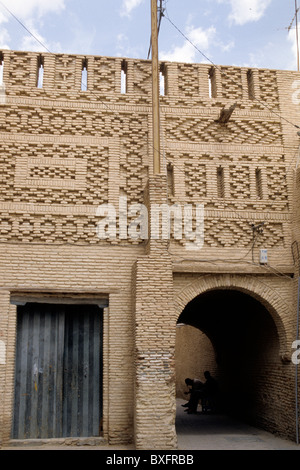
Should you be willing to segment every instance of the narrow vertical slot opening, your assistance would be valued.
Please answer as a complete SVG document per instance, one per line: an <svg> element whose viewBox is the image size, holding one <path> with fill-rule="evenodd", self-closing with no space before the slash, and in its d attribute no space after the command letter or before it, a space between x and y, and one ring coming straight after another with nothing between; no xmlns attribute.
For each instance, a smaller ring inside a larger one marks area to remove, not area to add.
<svg viewBox="0 0 300 470"><path fill-rule="evenodd" d="M126 94L127 92L127 62L124 60L123 59L121 66L121 94Z"/></svg>
<svg viewBox="0 0 300 470"><path fill-rule="evenodd" d="M170 163L168 163L167 168L167 175L168 191L168 195L170 196L174 196L174 168L172 164Z"/></svg>
<svg viewBox="0 0 300 470"><path fill-rule="evenodd" d="M44 58L40 55L37 60L37 88L41 89L43 88L44 76Z"/></svg>
<svg viewBox="0 0 300 470"><path fill-rule="evenodd" d="M217 195L219 198L223 198L225 197L224 180L224 170L222 167L218 167L220 168L217 168Z"/></svg>
<svg viewBox="0 0 300 470"><path fill-rule="evenodd" d="M262 183L262 178L261 169L256 169L255 173L256 183L256 194L259 199L261 199L263 198Z"/></svg>
<svg viewBox="0 0 300 470"><path fill-rule="evenodd" d="M88 77L88 66L87 59L84 59L82 63L81 83L81 91L87 91L88 89L87 79Z"/></svg>
<svg viewBox="0 0 300 470"><path fill-rule="evenodd" d="M3 84L3 80L4 64L4 59L3 54L4 53L0 52L0 86L4 85Z"/></svg>
<svg viewBox="0 0 300 470"><path fill-rule="evenodd" d="M253 100L255 98L254 91L254 85L253 72L252 70L248 70L247 73L247 80L248 92L248 96L249 100Z"/></svg>
<svg viewBox="0 0 300 470"><path fill-rule="evenodd" d="M4 66L4 59L3 54L4 53L0 52L0 104L5 104L6 100L5 87L3 78Z"/></svg>
<svg viewBox="0 0 300 470"><path fill-rule="evenodd" d="M160 72L159 76L160 80L160 96L166 96L167 92L167 87L166 72L166 68L165 64L162 63L160 66Z"/></svg>
<svg viewBox="0 0 300 470"><path fill-rule="evenodd" d="M209 70L208 74L208 78L209 94L209 98L216 98L216 81L215 70L213 67Z"/></svg>

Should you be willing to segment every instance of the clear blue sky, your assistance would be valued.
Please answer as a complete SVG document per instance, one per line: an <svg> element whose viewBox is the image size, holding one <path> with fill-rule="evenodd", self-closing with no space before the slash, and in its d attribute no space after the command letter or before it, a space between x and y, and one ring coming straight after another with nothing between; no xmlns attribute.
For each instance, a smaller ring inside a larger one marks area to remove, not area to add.
<svg viewBox="0 0 300 470"><path fill-rule="evenodd" d="M295 13L295 0L164 0L165 16L162 21L159 39L160 59L190 62L208 62L201 54L176 30L167 17L213 62L217 64L297 70L296 49L296 29L288 30ZM43 47L3 8L2 3L52 52L141 58L146 59L150 42L150 0L0 0L0 49L26 50L43 51Z"/></svg>

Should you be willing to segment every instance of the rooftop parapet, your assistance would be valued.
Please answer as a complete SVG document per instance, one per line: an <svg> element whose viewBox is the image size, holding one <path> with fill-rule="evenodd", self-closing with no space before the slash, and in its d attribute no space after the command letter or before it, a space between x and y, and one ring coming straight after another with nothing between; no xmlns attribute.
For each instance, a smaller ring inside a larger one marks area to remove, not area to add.
<svg viewBox="0 0 300 470"><path fill-rule="evenodd" d="M95 56L91 56L27 52L19 51L2 51L0 55L0 64L7 95L38 97L53 99L76 99L92 101L98 100L105 101L120 101L143 105L151 105L151 62L147 60L130 59ZM236 102L245 107L261 108L260 101L272 108L278 108L279 104L277 78L277 71L265 69L252 69L229 66L214 66L210 64L197 64L166 62L160 62L161 86L161 103L168 105L188 106L219 105L225 101Z"/></svg>

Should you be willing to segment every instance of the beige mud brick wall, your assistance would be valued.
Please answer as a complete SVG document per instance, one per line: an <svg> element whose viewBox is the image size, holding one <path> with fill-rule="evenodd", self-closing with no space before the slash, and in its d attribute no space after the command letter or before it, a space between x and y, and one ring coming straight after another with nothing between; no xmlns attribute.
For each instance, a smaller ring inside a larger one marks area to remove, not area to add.
<svg viewBox="0 0 300 470"><path fill-rule="evenodd" d="M269 307L280 333L280 355L288 355L295 331L296 285L289 277L295 272L291 244L298 236L298 225L293 232L294 186L294 168L299 142L297 131L291 123L300 124L299 104L293 102L294 82L300 78L297 72L219 66L212 69L211 65L165 63L166 93L161 99L162 169L168 164L168 172L159 180L159 202L205 204L205 236L203 250L191 252L186 251L186 239L172 239L164 246L161 259L154 243L151 248L142 240L121 239L99 240L95 229L99 220L96 214L98 206L104 203L115 204L118 213L119 196L127 197L128 204L144 202L148 197L147 181L152 172L151 65L149 61L103 57L43 54L44 72L43 88L36 87L40 53L4 51L2 55L4 66L5 104L0 106L1 147L0 152L1 181L0 190L0 271L3 294L0 338L6 350L6 364L0 364L0 384L5 395L5 411L2 403L2 429L5 439L9 438L13 391L14 315L9 304L9 294L16 292L53 292L59 295L105 295L110 299L105 328L105 367L104 430L108 442L119 443L136 440L141 448L155 438L147 423L147 410L140 407L141 399L153 407L153 392L142 380L142 364L135 363L136 346L149 352L147 341L160 350L149 332L169 329L171 339L165 352L168 356L168 372L157 372L155 382L175 374L174 354L176 322L184 306L207 288L217 288L220 283L229 288L247 289ZM176 444L174 428L175 386L173 382L164 389L168 412L159 419L167 449ZM170 299L174 288L174 312L169 305L170 325L159 311L162 306L157 298L157 315L147 299L147 291L155 287L163 290ZM227 125L222 127L217 121L223 108L229 108L233 103L238 103ZM155 278L153 264L160 265L165 277L155 284L147 285L147 273ZM252 253L253 233L251 224L266 223ZM88 91L81 91L81 75L83 64L88 64ZM259 248L268 249L269 265L265 267L259 265ZM126 70L126 93L121 93L121 69ZM291 386L286 395L290 409L293 403ZM283 372L292 380L292 367L288 364ZM140 395L135 382L143 384ZM136 278L131 271L137 262ZM213 93L209 95L209 74ZM170 265L173 272L173 285L170 279ZM135 329L135 317L141 320Z"/></svg>

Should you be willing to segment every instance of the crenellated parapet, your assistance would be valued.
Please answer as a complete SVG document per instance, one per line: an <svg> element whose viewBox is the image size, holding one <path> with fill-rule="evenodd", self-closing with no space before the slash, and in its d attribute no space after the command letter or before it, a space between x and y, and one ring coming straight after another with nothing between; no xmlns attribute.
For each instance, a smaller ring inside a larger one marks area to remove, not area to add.
<svg viewBox="0 0 300 470"><path fill-rule="evenodd" d="M100 99L106 101L114 101L138 104L151 104L151 62L146 60L129 59L95 56L91 56L26 52L16 51L3 51L0 56L3 63L3 79L8 95L25 96L53 99L62 98L90 101ZM217 106L227 101L237 101L244 107L254 109L264 109L265 104L275 109L279 107L279 100L276 71L241 68L229 66L216 66L205 64L160 63L162 87L162 103L180 106L199 106L204 105Z"/></svg>

